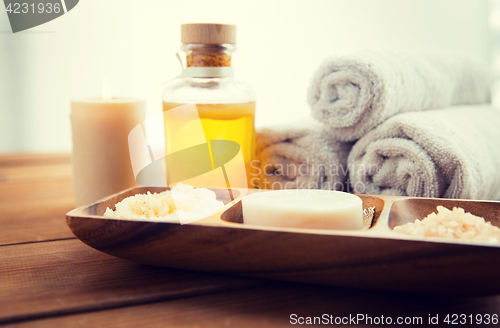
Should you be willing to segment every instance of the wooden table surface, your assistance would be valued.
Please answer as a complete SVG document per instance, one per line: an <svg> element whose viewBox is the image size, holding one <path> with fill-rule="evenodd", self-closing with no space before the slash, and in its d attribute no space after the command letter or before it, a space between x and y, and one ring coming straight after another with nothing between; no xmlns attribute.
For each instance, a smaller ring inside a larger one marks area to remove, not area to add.
<svg viewBox="0 0 500 328"><path fill-rule="evenodd" d="M429 316L439 315L440 325L447 314L500 314L500 296L478 297L442 297L381 292L270 281L145 266L129 262L99 252L76 240L65 224L65 213L74 207L69 154L49 155L0 155L0 325L11 327L275 327L292 326L291 315L296 313L297 317L313 317L325 314L341 318L360 315L370 316L374 320L383 316L390 319L421 317L425 327ZM369 326L366 321L360 321L357 326Z"/></svg>

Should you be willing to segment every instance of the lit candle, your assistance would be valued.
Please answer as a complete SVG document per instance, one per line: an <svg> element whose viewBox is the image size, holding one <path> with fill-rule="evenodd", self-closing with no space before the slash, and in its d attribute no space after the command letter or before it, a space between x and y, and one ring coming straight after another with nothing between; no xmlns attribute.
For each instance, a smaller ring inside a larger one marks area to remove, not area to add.
<svg viewBox="0 0 500 328"><path fill-rule="evenodd" d="M105 81L103 87L103 98L90 98L74 100L71 103L71 115L73 150L72 154L73 182L76 207L87 204L106 196L136 185L129 155L128 140L128 134L133 128L144 120L145 105L144 100L128 98L112 98L109 86Z"/></svg>

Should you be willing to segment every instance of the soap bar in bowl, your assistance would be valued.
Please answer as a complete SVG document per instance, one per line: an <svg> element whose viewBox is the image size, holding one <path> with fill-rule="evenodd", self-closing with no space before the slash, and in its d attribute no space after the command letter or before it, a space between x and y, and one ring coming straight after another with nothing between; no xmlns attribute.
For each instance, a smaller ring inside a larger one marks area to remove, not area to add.
<svg viewBox="0 0 500 328"><path fill-rule="evenodd" d="M363 221L362 199L358 196L343 192L326 190L293 189L295 190L282 190L259 192L245 196L242 200L243 218L244 224L267 226L296 228L317 229L351 230L362 229Z"/></svg>

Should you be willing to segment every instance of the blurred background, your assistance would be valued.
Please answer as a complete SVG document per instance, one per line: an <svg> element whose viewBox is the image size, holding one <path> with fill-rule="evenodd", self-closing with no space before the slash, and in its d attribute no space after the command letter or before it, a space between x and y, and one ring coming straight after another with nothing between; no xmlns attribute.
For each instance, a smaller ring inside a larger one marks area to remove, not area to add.
<svg viewBox="0 0 500 328"><path fill-rule="evenodd" d="M146 117L161 112L161 97L162 83L175 77L182 72L175 54L180 46L180 25L184 23L224 23L237 25L237 50L232 58L236 77L253 85L257 94L257 127L294 121L310 114L305 100L310 78L324 57L347 54L362 49L413 49L432 48L463 52L479 56L492 65L492 77L500 76L500 0L275 0L233 1L97 0L82 0L73 10L55 20L23 32L12 34L5 10L0 9L0 153L25 152L67 152L71 151L70 98L101 96L103 79L109 79L113 96L138 96L146 99ZM493 85L493 103L499 103L500 85Z"/></svg>

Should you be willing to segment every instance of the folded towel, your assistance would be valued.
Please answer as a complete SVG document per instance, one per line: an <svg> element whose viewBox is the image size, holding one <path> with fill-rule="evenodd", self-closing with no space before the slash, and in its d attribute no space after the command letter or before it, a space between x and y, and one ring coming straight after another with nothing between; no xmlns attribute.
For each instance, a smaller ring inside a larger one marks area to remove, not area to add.
<svg viewBox="0 0 500 328"><path fill-rule="evenodd" d="M500 121L500 111L488 105L462 106L417 113L404 113L391 118L363 137L354 145L348 159L350 171L349 176L354 192L360 193L472 199L500 199Z"/></svg>
<svg viewBox="0 0 500 328"><path fill-rule="evenodd" d="M346 190L347 168L347 157L353 143L345 143L334 140L323 130L322 125L308 118L294 124L264 128L257 131L256 140L256 149L257 165L252 164L253 169L251 183L265 189L323 189Z"/></svg>
<svg viewBox="0 0 500 328"><path fill-rule="evenodd" d="M335 137L343 141L352 141L360 138L380 123L399 113L442 108L453 105L480 103L487 102L489 95L489 81L487 68L480 60L457 54L433 52L387 51L362 51L352 55L325 60L313 77L308 94L308 102L312 110L312 116L321 122L329 125Z"/></svg>

